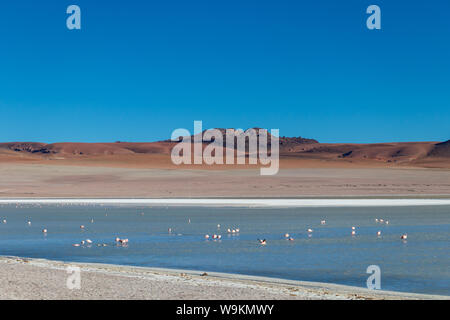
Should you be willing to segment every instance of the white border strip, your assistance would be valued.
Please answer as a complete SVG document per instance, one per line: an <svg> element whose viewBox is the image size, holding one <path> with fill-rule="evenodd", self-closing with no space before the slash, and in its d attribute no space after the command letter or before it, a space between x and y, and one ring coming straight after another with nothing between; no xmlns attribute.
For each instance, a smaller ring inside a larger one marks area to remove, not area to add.
<svg viewBox="0 0 450 320"><path fill-rule="evenodd" d="M450 199L58 199L0 199L0 204L56 204L79 205L164 205L187 206L244 206L267 207L354 207L407 206L427 206L450 205Z"/></svg>

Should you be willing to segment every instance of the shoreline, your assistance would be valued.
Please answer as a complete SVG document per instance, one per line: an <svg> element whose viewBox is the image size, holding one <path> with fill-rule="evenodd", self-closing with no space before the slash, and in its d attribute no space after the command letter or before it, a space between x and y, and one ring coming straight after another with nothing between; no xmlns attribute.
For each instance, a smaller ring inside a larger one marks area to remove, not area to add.
<svg viewBox="0 0 450 320"><path fill-rule="evenodd" d="M91 263L66 262L42 259L36 259L5 256L0 256L0 299L7 299L118 299L158 299L189 300L208 299L217 300L221 299L232 300L298 299L343 300L404 300L429 299L450 300L450 296L375 290L336 284L290 280L275 278L213 272L204 273L200 271L141 267ZM67 274L65 269L69 266L81 267L82 286L80 290L69 290L66 286Z"/></svg>
<svg viewBox="0 0 450 320"><path fill-rule="evenodd" d="M134 205L177 206L216 206L223 207L230 206L253 207L381 207L404 206L431 206L450 205L450 199L402 198L372 198L368 199L360 198L320 198L312 199L274 198L270 199L264 198L134 198L34 198L0 198L0 204L50 204L85 205Z"/></svg>

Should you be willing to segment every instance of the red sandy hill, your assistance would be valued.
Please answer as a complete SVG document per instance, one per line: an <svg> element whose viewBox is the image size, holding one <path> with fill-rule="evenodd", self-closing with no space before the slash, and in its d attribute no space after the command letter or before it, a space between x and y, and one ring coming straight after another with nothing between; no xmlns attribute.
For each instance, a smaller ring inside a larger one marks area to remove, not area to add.
<svg viewBox="0 0 450 320"><path fill-rule="evenodd" d="M450 140L445 142L411 142L367 144L321 143L315 140L298 137L280 137L280 153L281 159L297 160L311 160L345 162L375 162L416 166L423 167L450 168ZM119 158L124 156L131 157L141 155L169 155L172 148L178 142L166 141L139 143L126 142L104 143L57 143L49 144L33 142L22 142L0 143L0 156L0 161L6 157L10 159L15 157L26 158L61 159L88 158L98 156L115 156ZM219 129L224 135L226 129ZM205 146L212 141L205 141ZM255 132L260 133L257 127ZM271 140L269 133L269 145Z"/></svg>

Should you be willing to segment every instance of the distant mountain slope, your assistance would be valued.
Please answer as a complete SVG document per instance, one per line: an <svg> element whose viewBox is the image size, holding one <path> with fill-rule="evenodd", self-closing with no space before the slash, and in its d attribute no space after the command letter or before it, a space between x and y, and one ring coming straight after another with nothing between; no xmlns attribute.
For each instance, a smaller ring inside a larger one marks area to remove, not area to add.
<svg viewBox="0 0 450 320"><path fill-rule="evenodd" d="M366 144L320 143L316 140L299 137L280 137L280 157L292 160L299 159L327 161L356 162L361 163L370 162L400 164L423 165L438 167L450 167L450 141L438 143L434 142L411 142ZM88 159L92 157L111 156L116 156L117 161L123 158L134 159L143 155L169 155L173 147L177 142L167 141L137 143L129 142L101 143L57 143L49 144L34 142L20 142L0 143L0 155L9 159L16 157L23 159ZM213 141L204 141L205 146ZM224 135L226 129L219 129ZM255 128L258 137L259 129ZM270 144L271 138L270 133L268 139ZM224 148L226 140L223 136ZM248 137L246 143L248 149ZM237 144L235 141L235 149Z"/></svg>
<svg viewBox="0 0 450 320"><path fill-rule="evenodd" d="M124 142L108 143L56 143L52 144L36 143L27 143L18 142L14 143L0 143L0 150L5 149L17 152L39 155L45 155L49 156L54 155L90 156L95 155L123 155L141 153L169 153L170 148L170 144L166 143L152 142L154 143L128 143Z"/></svg>
<svg viewBox="0 0 450 320"><path fill-rule="evenodd" d="M0 149L5 149L18 152L22 152L37 153L42 152L46 145L45 143L27 142L12 142L10 143L0 143Z"/></svg>
<svg viewBox="0 0 450 320"><path fill-rule="evenodd" d="M299 146L302 146L306 144L314 144L319 142L313 139L309 139L300 137L286 137L282 136L284 137L279 137L280 150L285 150L289 152L299 150ZM248 148L248 144L251 134L249 130L253 130L253 132L258 140L259 142L260 134L260 130L264 130L256 127L245 130L246 131L242 133L236 133L236 136L234 140L234 148L237 149L237 141L239 136L247 135L245 139L246 143L246 148ZM218 128L214 130L219 130L222 136L223 146L226 147L226 133L227 129L223 128ZM271 145L272 136L269 130L267 136L268 145ZM215 140L216 139L203 139L203 142L207 144ZM192 142L195 140L195 135L190 136ZM202 132L202 136L203 136L206 130ZM166 140L165 142L170 142L170 140Z"/></svg>
<svg viewBox="0 0 450 320"><path fill-rule="evenodd" d="M450 158L450 140L448 140L448 141L435 144L433 148L429 153L429 156L433 157Z"/></svg>

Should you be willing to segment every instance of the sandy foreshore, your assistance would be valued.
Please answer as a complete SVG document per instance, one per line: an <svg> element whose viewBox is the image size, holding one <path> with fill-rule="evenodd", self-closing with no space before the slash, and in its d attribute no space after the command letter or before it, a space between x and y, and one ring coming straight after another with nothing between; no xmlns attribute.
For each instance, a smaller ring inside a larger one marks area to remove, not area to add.
<svg viewBox="0 0 450 320"><path fill-rule="evenodd" d="M327 168L281 168L276 176L261 176L258 169L232 169L224 170L151 168L84 166L49 164L0 163L0 198L154 198L274 198L325 197L337 198L342 197L385 197L450 198L450 169L400 168Z"/></svg>
<svg viewBox="0 0 450 320"><path fill-rule="evenodd" d="M205 273L197 271L175 270L98 264L76 263L69 263L54 261L13 257L0 257L0 299L36 299L40 300L55 299L69 300L76 299L116 299L120 300L139 299L195 300L202 299L227 300L237 299L248 300L253 299L257 300L274 299L322 300L399 299L450 299L448 296L429 295L383 291L374 291L362 288L331 284L307 282L219 273ZM71 289L67 288L67 279L69 275L65 269L69 266L75 266L81 268L81 289Z"/></svg>

